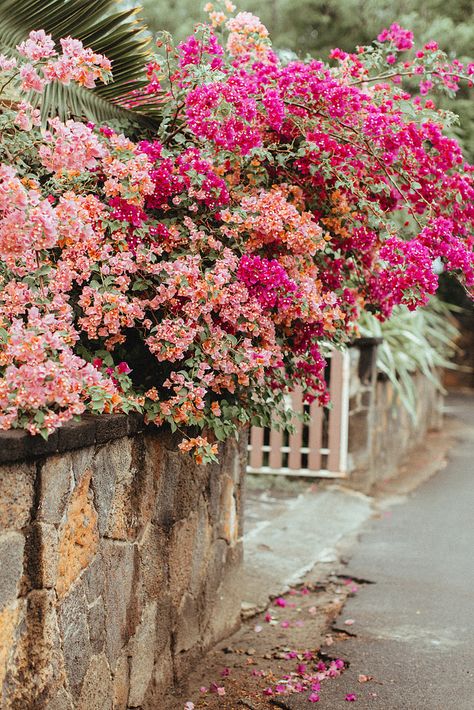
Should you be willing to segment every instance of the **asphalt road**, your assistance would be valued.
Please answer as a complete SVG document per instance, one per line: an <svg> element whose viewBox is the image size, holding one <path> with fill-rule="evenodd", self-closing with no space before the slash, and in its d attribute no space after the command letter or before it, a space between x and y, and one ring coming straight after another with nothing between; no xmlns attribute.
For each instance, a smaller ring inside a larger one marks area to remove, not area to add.
<svg viewBox="0 0 474 710"><path fill-rule="evenodd" d="M463 423L458 444L451 450L447 467L398 504L384 511L378 519L371 521L355 548L346 574L375 582L361 587L355 597L349 599L336 626L358 635L326 647L327 654L347 660L350 666L340 678L325 682L317 708L335 710L351 707L344 697L351 692L358 696L353 709L402 710L474 710L474 397L458 396L449 401L450 408ZM288 704L288 708L312 707L301 697ZM359 674L374 677L369 682L358 683ZM355 622L350 625L344 624L349 618Z"/></svg>

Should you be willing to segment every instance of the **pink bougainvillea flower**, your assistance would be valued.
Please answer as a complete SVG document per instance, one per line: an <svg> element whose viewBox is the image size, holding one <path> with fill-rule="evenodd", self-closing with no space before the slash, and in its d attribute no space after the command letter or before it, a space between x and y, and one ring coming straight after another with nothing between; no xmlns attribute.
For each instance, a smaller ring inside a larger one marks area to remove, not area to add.
<svg viewBox="0 0 474 710"><path fill-rule="evenodd" d="M32 61L36 61L57 55L55 48L55 43L51 35L47 35L44 30L40 30L36 31L31 31L27 40L19 44L16 48L20 54Z"/></svg>
<svg viewBox="0 0 474 710"><path fill-rule="evenodd" d="M117 371L121 374L130 374L132 371L128 364L125 362L120 362L117 366Z"/></svg>
<svg viewBox="0 0 474 710"><path fill-rule="evenodd" d="M283 608L287 606L287 602L283 597L279 597L274 601L275 606L281 607Z"/></svg>
<svg viewBox="0 0 474 710"><path fill-rule="evenodd" d="M352 693L350 693L345 696L345 700L348 702L354 702L358 699L357 698L356 694Z"/></svg>
<svg viewBox="0 0 474 710"><path fill-rule="evenodd" d="M213 682L210 686L209 691L211 693L216 694L220 696L224 696L226 693L225 689L223 686L219 686L217 683Z"/></svg>
<svg viewBox="0 0 474 710"><path fill-rule="evenodd" d="M320 701L320 697L317 692L313 692L309 695L308 700L309 702L314 703L318 702Z"/></svg>

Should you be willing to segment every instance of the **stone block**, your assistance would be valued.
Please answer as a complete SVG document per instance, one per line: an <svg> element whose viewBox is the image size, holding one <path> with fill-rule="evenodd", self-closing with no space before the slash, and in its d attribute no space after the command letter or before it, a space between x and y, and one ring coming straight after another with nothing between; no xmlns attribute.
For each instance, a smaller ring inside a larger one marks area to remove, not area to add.
<svg viewBox="0 0 474 710"><path fill-rule="evenodd" d="M129 661L128 654L125 652L120 655L117 661L113 678L112 700L113 704L113 710L127 710L129 690Z"/></svg>
<svg viewBox="0 0 474 710"><path fill-rule="evenodd" d="M59 623L61 634L65 668L68 681L68 686L75 702L80 695L83 681L90 664L92 653L88 624L88 612L83 582L78 582L70 590L59 605Z"/></svg>
<svg viewBox="0 0 474 710"><path fill-rule="evenodd" d="M70 455L74 480L77 484L82 478L84 474L87 470L92 469L92 464L94 456L96 452L96 447L88 447L80 449L71 452Z"/></svg>
<svg viewBox="0 0 474 710"><path fill-rule="evenodd" d="M179 521L173 526L170 537L169 548L169 560L170 586L173 596L173 601L178 605L183 594L190 587L193 570L195 542L198 530L198 515L194 513L187 519Z"/></svg>
<svg viewBox="0 0 474 710"><path fill-rule="evenodd" d="M24 618L18 629L18 638L12 651L3 686L3 698L5 708L19 709L24 708L44 708L47 700L57 694L65 679L60 637L57 620L54 591L46 590L34 590L28 595L24 609Z"/></svg>
<svg viewBox="0 0 474 710"><path fill-rule="evenodd" d="M106 536L113 539L134 541L141 536L144 528L153 516L156 496L153 473L145 464L145 454L143 438L139 436L135 440L123 439L115 442L115 447L126 448L128 459L128 466L123 466L116 471L116 475L114 495L110 507L106 531Z"/></svg>
<svg viewBox="0 0 474 710"><path fill-rule="evenodd" d="M243 555L242 541L232 547L227 545L224 541L218 540L215 549L214 565L210 567L206 581L206 591L202 604L203 612L201 616L201 643L204 648L208 648L232 633L239 627L240 621L241 594L239 585Z"/></svg>
<svg viewBox="0 0 474 710"><path fill-rule="evenodd" d="M241 461L242 449L244 449L245 466L247 462L247 432L245 428L241 428L235 437L232 437L220 444L219 455L219 463L212 463L212 473L219 475L226 475L230 477L236 486L239 484L242 472Z"/></svg>
<svg viewBox="0 0 474 710"><path fill-rule="evenodd" d="M126 481L130 482L132 475L132 464L131 439L124 438L109 443L98 449L94 458L92 483L94 494L95 505L98 512L98 523L101 536L109 532L109 518L114 501L124 487Z"/></svg>
<svg viewBox="0 0 474 710"><path fill-rule="evenodd" d="M204 605L207 610L212 610L216 602L216 595L222 581L223 572L226 568L228 553L230 549L226 541L220 538L214 541L211 558L208 566L205 584L203 589L205 602ZM208 612L205 610L204 617L207 624Z"/></svg>
<svg viewBox="0 0 474 710"><path fill-rule="evenodd" d="M198 516L197 527L197 533L194 539L194 544L192 558L191 579L190 577L189 591L197 598L202 590L207 576L208 567L212 553L213 538L216 531L212 527L210 523L206 504L203 498L201 498L197 512Z"/></svg>
<svg viewBox="0 0 474 710"><path fill-rule="evenodd" d="M19 530L29 523L31 510L33 505L34 491L34 484L36 477L36 464L22 462L17 464L0 465L0 529L4 531L9 529Z"/></svg>
<svg viewBox="0 0 474 710"><path fill-rule="evenodd" d="M175 508L176 487L173 483L173 458L169 457L169 453L162 445L159 439L154 436L146 435L144 439L145 441L145 464L147 468L152 474L155 482L156 492L156 505L152 519L154 523L168 531L178 519Z"/></svg>
<svg viewBox="0 0 474 710"><path fill-rule="evenodd" d="M142 706L149 686L153 676L155 653L156 625L157 617L157 601L151 601L144 608L140 622L134 635L129 643L128 649L130 661L130 685L128 703L129 707L134 708L138 708Z"/></svg>
<svg viewBox="0 0 474 710"><path fill-rule="evenodd" d="M147 454L147 468L153 466L157 482L157 492L155 513L153 518L155 522L165 529L169 529L179 520L185 519L194 511L201 492L207 488L209 478L212 465L200 466L196 465L188 454L168 449L152 436L146 436ZM161 465L153 464L161 459Z"/></svg>
<svg viewBox="0 0 474 710"><path fill-rule="evenodd" d="M218 524L220 520L220 516L221 508L220 504L221 498L221 477L219 468L214 469L210 472L207 496L207 502L210 520L213 526Z"/></svg>
<svg viewBox="0 0 474 710"><path fill-rule="evenodd" d="M97 654L102 652L104 648L106 631L105 626L105 608L104 603L101 597L97 597L95 601L88 607L88 622L90 642L92 651Z"/></svg>
<svg viewBox="0 0 474 710"><path fill-rule="evenodd" d="M163 590L166 586L168 581L168 551L167 547L168 541L167 537L162 529L152 523L148 523L137 547L139 559L140 579L144 595L149 598L158 599Z"/></svg>
<svg viewBox="0 0 474 710"><path fill-rule="evenodd" d="M92 493L90 486L92 472L90 470L85 472L81 480L72 493L67 508L64 522L59 529L58 552L58 570L56 588L59 597L64 596L82 571L90 564L97 552L99 545L99 534L97 524L97 513L92 502Z"/></svg>
<svg viewBox="0 0 474 710"><path fill-rule="evenodd" d="M349 438L348 447L350 452L357 452L368 448L370 444L369 433L369 418L367 412L362 411L362 412L353 413L349 418Z"/></svg>
<svg viewBox="0 0 474 710"><path fill-rule="evenodd" d="M155 643L155 655L156 659L167 654L171 646L172 632L172 599L169 590L164 590L157 600L157 625Z"/></svg>
<svg viewBox="0 0 474 710"><path fill-rule="evenodd" d="M59 525L64 514L73 485L72 464L71 456L68 454L63 454L48 457L41 466L40 473L40 499L38 511L38 521Z"/></svg>
<svg viewBox="0 0 474 710"><path fill-rule="evenodd" d="M13 655L14 651L19 635L19 628L23 620L25 603L21 600L15 600L14 602L0 610L0 698L2 694L2 689L9 665L9 661Z"/></svg>
<svg viewBox="0 0 474 710"><path fill-rule="evenodd" d="M68 692L64 688L60 688L57 694L52 698L47 701L45 707L44 705L45 710L74 710L72 699Z"/></svg>
<svg viewBox="0 0 474 710"><path fill-rule="evenodd" d="M197 601L187 592L183 597L179 606L176 612L173 633L174 642L173 647L175 656L188 651L197 645L200 639L199 617L200 617Z"/></svg>
<svg viewBox="0 0 474 710"><path fill-rule="evenodd" d="M15 601L19 593L20 585L23 573L23 560L25 541L24 536L20 533L11 531L0 536L0 610Z"/></svg>
<svg viewBox="0 0 474 710"><path fill-rule="evenodd" d="M167 697L169 690L172 686L174 681L174 672L172 655L169 646L157 656L154 669L153 684L145 701L144 707L147 710L154 710L160 707L163 697Z"/></svg>
<svg viewBox="0 0 474 710"><path fill-rule="evenodd" d="M113 689L111 673L105 654L102 653L91 657L83 682L80 696L76 706L77 710L112 710L112 698Z"/></svg>
<svg viewBox="0 0 474 710"><path fill-rule="evenodd" d="M105 585L105 564L103 559L102 550L103 542L101 541L98 552L87 568L84 572L82 578L84 582L87 597L89 604L93 604L97 598L103 596Z"/></svg>
<svg viewBox="0 0 474 710"><path fill-rule="evenodd" d="M105 580L104 593L104 598L106 614L106 654L113 673L116 663L121 651L135 631L139 618L139 612L137 595L138 591L136 581L137 572L136 565L136 550L132 544L109 540L104 540L102 553L104 561Z"/></svg>
<svg viewBox="0 0 474 710"><path fill-rule="evenodd" d="M239 523L237 513L236 501L234 495L235 492L233 479L226 475L222 477L221 488L221 511L219 536L226 540L228 544L234 545L237 541L239 533Z"/></svg>

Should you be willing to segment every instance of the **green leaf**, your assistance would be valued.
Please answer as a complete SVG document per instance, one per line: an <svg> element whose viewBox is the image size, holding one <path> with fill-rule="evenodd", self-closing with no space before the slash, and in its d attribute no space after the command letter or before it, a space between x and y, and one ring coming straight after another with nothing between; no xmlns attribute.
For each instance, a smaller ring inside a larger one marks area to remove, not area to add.
<svg viewBox="0 0 474 710"><path fill-rule="evenodd" d="M131 90L138 89L145 85L144 68L150 57L149 47L150 37L144 22L136 18L137 9L117 10L116 0L23 0L19 3L15 0L3 0L0 4L0 52L15 51L16 45L26 38L30 31L41 28L52 35L55 41L68 36L80 39L86 47L91 47L95 52L106 55L112 62L113 82L107 85L99 84L92 90L73 84L66 86L55 83L47 86L43 95L34 97L41 102L43 120L52 115L59 115L61 119L71 116L97 121L106 121L116 118L156 126L160 122L156 105L150 104L137 110L130 110L121 105Z"/></svg>

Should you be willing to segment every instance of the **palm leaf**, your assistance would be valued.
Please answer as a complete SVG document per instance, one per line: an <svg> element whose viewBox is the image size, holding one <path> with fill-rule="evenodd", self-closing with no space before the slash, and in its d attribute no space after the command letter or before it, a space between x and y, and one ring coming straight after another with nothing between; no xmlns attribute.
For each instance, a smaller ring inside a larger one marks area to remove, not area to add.
<svg viewBox="0 0 474 710"><path fill-rule="evenodd" d="M444 391L441 382L439 368L456 368L449 360L457 348L456 341L460 332L452 321L450 306L442 303L439 299L433 298L428 306L413 313L401 305L395 308L390 319L382 323L369 313L363 313L360 325L360 331L363 336L381 336L385 339L377 351L377 367L390 381L402 404L413 419L417 418L417 392L413 375L417 371L423 373L440 391Z"/></svg>
<svg viewBox="0 0 474 710"><path fill-rule="evenodd" d="M154 101L141 103L139 108L129 110L122 105L131 89L141 89L144 85L144 66L150 58L150 38L145 24L136 17L137 10L117 10L116 0L20 0L0 0L0 51L12 50L33 30L41 28L52 35L56 42L62 37L70 36L81 40L85 46L90 47L97 53L103 54L111 60L114 81L108 85L99 85L92 91L76 85L64 86L55 84L48 86L41 100L43 116L58 115L62 118L72 115L96 121L101 121L120 118L155 126L159 121L159 109Z"/></svg>

